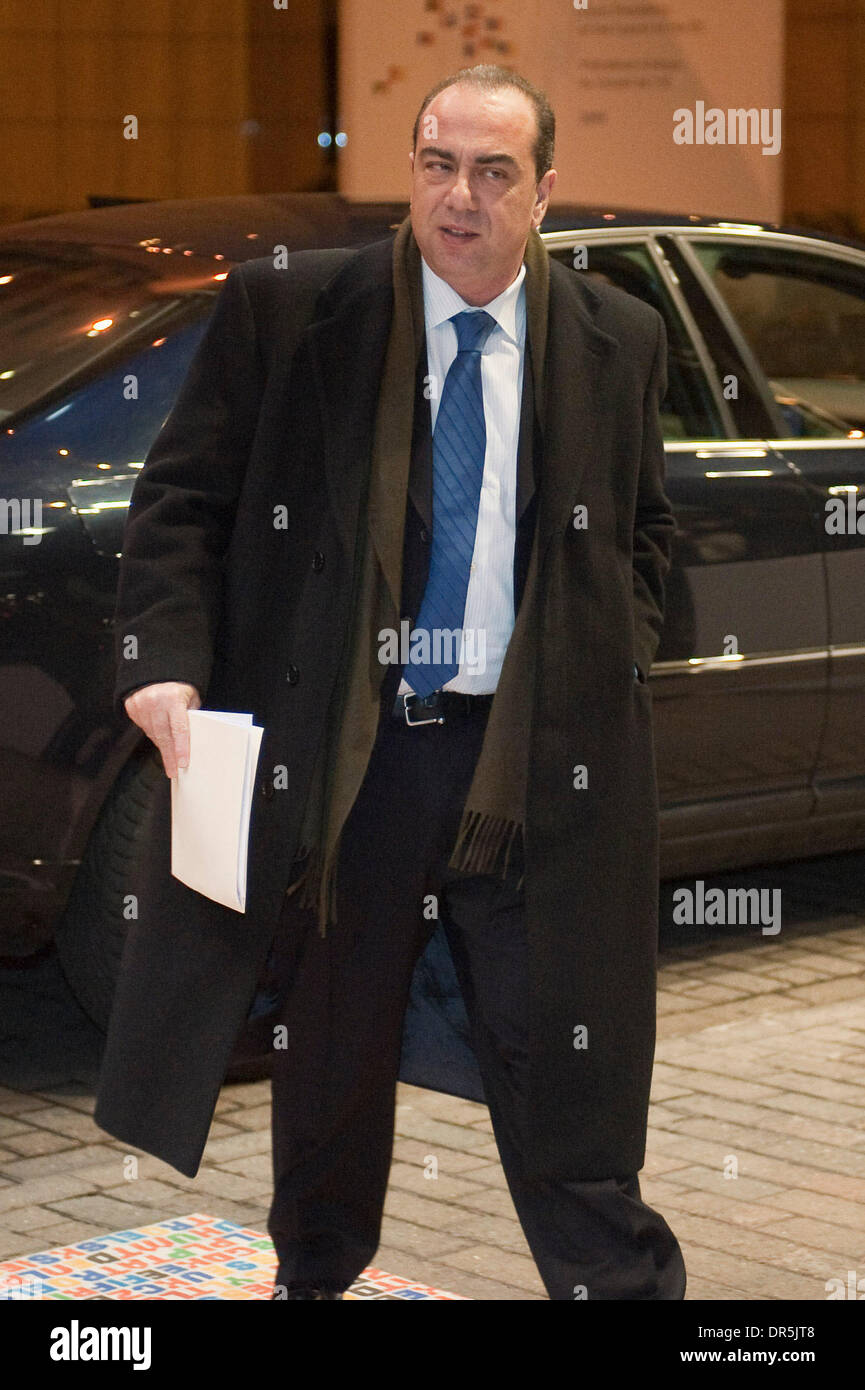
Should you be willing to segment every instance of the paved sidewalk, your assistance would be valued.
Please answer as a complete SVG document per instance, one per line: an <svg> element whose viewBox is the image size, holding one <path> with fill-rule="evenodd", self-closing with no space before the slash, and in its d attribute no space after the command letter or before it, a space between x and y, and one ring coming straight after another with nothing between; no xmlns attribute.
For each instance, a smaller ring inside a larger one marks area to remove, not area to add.
<svg viewBox="0 0 865 1390"><path fill-rule="evenodd" d="M689 1273L688 1299L825 1300L827 1280L865 1272L865 929L862 911L834 917L828 930L804 919L785 926L779 938L759 935L664 949L661 958L658 1043L646 1167L640 1177L645 1198L665 1215L683 1244ZM0 1259L200 1210L265 1231L270 1194L270 1085L262 1083L224 1086L202 1167L195 1181L111 1139L92 1122L93 1097L80 1087L30 1093L0 1088ZM394 1158L377 1266L475 1299L532 1300L546 1298L507 1192L485 1106L400 1085Z"/></svg>

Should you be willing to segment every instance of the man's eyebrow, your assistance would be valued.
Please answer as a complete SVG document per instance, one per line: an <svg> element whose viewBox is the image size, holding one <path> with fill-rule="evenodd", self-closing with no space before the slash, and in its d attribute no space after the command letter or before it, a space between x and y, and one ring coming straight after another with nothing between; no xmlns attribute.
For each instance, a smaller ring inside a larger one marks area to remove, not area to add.
<svg viewBox="0 0 865 1390"><path fill-rule="evenodd" d="M512 156L505 153L497 153L498 154L478 155L473 161L477 164L504 164L517 167L517 162ZM421 156L428 156L447 159L455 163L455 157L453 152L434 146L422 146L419 152Z"/></svg>

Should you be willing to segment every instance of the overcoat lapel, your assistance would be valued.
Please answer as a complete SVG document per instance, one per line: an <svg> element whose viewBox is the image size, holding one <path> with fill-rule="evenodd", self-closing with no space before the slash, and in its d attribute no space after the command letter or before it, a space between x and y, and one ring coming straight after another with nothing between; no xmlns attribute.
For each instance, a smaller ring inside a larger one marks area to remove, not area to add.
<svg viewBox="0 0 865 1390"><path fill-rule="evenodd" d="M617 340L597 327L592 318L599 300L587 283L556 263L551 261L548 334L544 359L543 484L540 490L538 523L539 567L552 536L567 526L579 501L583 475L588 458L599 456L599 432L616 415L609 392L620 347Z"/></svg>
<svg viewBox="0 0 865 1390"><path fill-rule="evenodd" d="M363 249L330 282L320 297L315 318L301 338L299 354L307 353L316 388L325 443L324 460L329 497L347 560L353 561L364 483L368 474L381 372L387 347L393 304L392 273L392 238Z"/></svg>

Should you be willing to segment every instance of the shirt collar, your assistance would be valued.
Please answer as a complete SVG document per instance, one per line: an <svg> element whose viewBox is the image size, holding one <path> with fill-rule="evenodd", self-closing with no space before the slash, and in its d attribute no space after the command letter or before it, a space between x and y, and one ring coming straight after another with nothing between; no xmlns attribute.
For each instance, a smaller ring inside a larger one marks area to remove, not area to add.
<svg viewBox="0 0 865 1390"><path fill-rule="evenodd" d="M523 284L526 273L526 266L523 262L517 275L506 289L485 305L469 305L450 284L436 274L422 257L422 271L426 326L427 332L443 323L461 311L483 309L493 317L506 335L519 347L525 322Z"/></svg>

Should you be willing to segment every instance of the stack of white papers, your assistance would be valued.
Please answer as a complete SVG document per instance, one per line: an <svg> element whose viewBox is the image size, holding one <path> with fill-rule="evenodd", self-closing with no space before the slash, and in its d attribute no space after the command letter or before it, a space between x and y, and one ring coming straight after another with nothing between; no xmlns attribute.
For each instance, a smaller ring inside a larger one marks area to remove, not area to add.
<svg viewBox="0 0 865 1390"><path fill-rule="evenodd" d="M189 763L171 779L171 873L183 883L217 902L241 912L246 910L247 855L252 797L263 729L252 724L252 714L199 710L188 710L190 738Z"/></svg>

